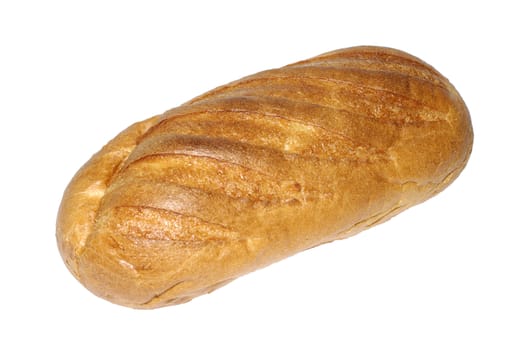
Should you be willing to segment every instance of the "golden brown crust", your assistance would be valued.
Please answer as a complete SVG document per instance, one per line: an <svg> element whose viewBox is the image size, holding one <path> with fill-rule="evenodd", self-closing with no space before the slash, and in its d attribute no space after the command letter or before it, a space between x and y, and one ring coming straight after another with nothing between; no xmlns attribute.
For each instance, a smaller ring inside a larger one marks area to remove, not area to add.
<svg viewBox="0 0 523 350"><path fill-rule="evenodd" d="M57 237L61 254L72 273L92 292L115 303L137 308L151 308L186 302L201 294L209 292L242 275L319 244L350 236L385 220L441 191L455 179L464 167L471 151L473 135L468 112L458 93L446 79L423 61L397 50L373 47L355 47L331 52L278 69L261 72L215 89L157 117L135 124L116 137L79 170L65 192L57 222Z"/></svg>

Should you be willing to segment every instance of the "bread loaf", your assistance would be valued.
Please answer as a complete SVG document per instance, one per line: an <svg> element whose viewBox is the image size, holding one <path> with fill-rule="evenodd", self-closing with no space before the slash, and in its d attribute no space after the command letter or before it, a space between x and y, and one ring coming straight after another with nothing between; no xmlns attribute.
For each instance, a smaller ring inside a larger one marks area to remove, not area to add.
<svg viewBox="0 0 523 350"><path fill-rule="evenodd" d="M388 219L404 210L433 196L449 185L463 169L471 152L473 133L467 108L454 87L436 70L419 59L398 50L376 47L356 47L331 52L277 69L260 72L217 88L163 114L132 125L117 136L97 153L78 171L65 191L57 219L57 239L60 252L68 268L81 283L95 294L112 302L135 308L153 308L186 302L199 295L213 291L240 276L317 245L348 237Z"/></svg>

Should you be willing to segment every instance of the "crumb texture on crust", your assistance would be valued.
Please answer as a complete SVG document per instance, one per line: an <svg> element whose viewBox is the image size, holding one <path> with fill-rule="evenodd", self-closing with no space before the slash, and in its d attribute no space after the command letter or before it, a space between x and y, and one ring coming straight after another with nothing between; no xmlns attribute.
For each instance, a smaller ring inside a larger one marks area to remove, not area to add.
<svg viewBox="0 0 523 350"><path fill-rule="evenodd" d="M436 70L419 59L398 50L374 47L358 47L334 51L280 68L261 72L219 87L161 115L133 125L116 137L79 170L65 192L57 222L57 239L62 256L72 273L92 292L115 303L137 308L151 308L182 303L220 287L240 276L317 245L350 236L384 221L440 192L457 177L467 162L472 147L473 133L467 108L454 87Z"/></svg>

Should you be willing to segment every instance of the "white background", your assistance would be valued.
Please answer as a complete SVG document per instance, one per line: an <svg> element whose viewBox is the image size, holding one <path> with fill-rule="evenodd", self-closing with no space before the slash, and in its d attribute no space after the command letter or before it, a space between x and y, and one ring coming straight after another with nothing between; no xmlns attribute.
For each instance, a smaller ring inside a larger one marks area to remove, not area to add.
<svg viewBox="0 0 523 350"><path fill-rule="evenodd" d="M0 1L0 183L1 187L0 276L0 348L149 349L171 348L284 349L523 349L523 249L521 169L523 138L521 13L515 2L325 1L312 2L227 2L89 1ZM313 249L242 278L217 291L183 305L142 312L113 305L90 294L67 271L56 248L54 224L63 189L79 167L106 142L130 124L176 106L209 89L260 70L277 67L335 49L363 44L396 47L422 58L448 77L461 93L471 112L475 134L474 150L468 166L457 181L442 194L359 236Z"/></svg>

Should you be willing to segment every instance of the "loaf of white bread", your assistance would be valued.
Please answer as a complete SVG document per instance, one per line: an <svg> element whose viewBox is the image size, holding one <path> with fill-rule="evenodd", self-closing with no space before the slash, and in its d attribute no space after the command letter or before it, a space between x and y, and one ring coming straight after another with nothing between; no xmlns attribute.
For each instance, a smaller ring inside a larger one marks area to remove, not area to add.
<svg viewBox="0 0 523 350"><path fill-rule="evenodd" d="M464 168L472 149L473 133L468 111L457 91L439 72L419 59L398 50L376 47L355 47L331 52L277 69L260 72L217 88L163 114L132 125L120 133L97 153L78 171L65 191L57 219L57 239L60 252L69 270L87 288L95 294L112 302L135 308L153 308L186 302L199 295L213 291L240 276L320 244L348 237L388 219L404 210L433 196L448 186Z"/></svg>

